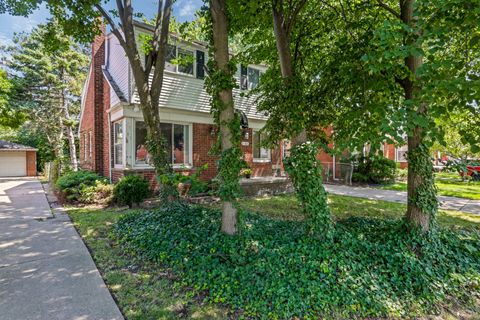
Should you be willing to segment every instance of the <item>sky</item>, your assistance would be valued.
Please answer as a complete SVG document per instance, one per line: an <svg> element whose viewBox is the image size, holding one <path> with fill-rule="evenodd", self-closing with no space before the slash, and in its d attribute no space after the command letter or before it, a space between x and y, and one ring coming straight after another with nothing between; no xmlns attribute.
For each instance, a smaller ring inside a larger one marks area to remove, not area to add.
<svg viewBox="0 0 480 320"><path fill-rule="evenodd" d="M24 31L29 32L37 25L46 21L50 16L49 12L43 4L39 9L34 12L28 17L12 16L8 14L0 14L0 46L5 45L11 45L14 33L18 33ZM194 19L194 13L202 6L202 0L177 0L173 7L173 13L178 22L188 21ZM155 15L158 1L150 0L133 0L134 12L141 12L150 18ZM110 0L109 6L115 8L114 1Z"/></svg>

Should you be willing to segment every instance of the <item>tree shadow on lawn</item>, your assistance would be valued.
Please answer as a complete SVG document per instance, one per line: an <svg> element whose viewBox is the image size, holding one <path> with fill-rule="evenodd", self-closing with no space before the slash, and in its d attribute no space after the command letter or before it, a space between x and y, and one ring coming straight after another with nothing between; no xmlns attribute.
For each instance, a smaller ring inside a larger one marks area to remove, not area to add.
<svg viewBox="0 0 480 320"><path fill-rule="evenodd" d="M406 204L388 202L379 200L373 200L329 194L328 201L333 217L336 221L351 217L365 217L385 219L402 219L406 211ZM259 213L275 219L298 221L302 221L304 217L300 209L297 199L292 195L280 195L282 196L244 198L240 199L239 203L242 208L249 211ZM437 219L439 224L444 227L453 227L480 228L480 214L473 214L456 211L447 210L440 210Z"/></svg>
<svg viewBox="0 0 480 320"><path fill-rule="evenodd" d="M114 229L114 234L125 250L145 259L169 266L178 277L180 285L198 292L209 292L205 298L207 302L227 304L247 317L271 318L316 317L338 318L353 317L412 317L435 313L453 298L464 306L470 302L470 297L479 295L480 263L480 237L477 231L439 229L432 241L408 235L399 220L352 217L337 221L334 241L328 242L306 236L303 221L274 220L265 216L242 211L241 235L229 237L219 233L221 211L197 206L175 205L167 208L133 213L121 219Z"/></svg>

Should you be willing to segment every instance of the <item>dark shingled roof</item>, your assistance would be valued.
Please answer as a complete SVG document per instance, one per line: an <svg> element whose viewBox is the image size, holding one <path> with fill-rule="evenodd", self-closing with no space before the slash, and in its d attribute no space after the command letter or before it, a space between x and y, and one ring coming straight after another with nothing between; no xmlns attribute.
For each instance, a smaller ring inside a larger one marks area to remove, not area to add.
<svg viewBox="0 0 480 320"><path fill-rule="evenodd" d="M0 140L0 150L36 150L36 149L31 147L15 143L3 140Z"/></svg>

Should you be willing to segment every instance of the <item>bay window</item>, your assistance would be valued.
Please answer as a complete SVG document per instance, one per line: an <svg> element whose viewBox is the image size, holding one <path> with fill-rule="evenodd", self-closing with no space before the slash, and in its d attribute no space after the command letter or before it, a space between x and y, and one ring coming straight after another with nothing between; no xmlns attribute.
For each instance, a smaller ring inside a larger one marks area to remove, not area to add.
<svg viewBox="0 0 480 320"><path fill-rule="evenodd" d="M265 135L262 133L258 131L253 131L253 141L252 145L253 151L253 160L256 161L269 161L270 159L270 149L264 148L263 149L262 144L265 139Z"/></svg>
<svg viewBox="0 0 480 320"><path fill-rule="evenodd" d="M161 123L161 133L166 142L167 154L173 165L191 165L190 144L190 125L167 123ZM146 145L147 130L144 121L135 121L135 164L140 165L148 165L150 162L150 156L147 151Z"/></svg>
<svg viewBox="0 0 480 320"><path fill-rule="evenodd" d="M123 125L122 121L119 121L114 123L113 133L114 149L114 164L117 165L123 165Z"/></svg>

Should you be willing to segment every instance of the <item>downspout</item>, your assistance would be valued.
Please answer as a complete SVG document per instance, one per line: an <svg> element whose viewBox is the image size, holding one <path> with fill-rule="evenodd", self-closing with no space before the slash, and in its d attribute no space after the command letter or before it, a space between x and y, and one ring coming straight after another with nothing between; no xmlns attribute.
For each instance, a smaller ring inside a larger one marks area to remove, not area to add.
<svg viewBox="0 0 480 320"><path fill-rule="evenodd" d="M111 184L112 182L112 158L111 160L112 154L112 150L111 127L111 114L109 109L108 114L108 140L109 138L108 147L109 145L108 151L108 155L109 175L109 180Z"/></svg>
<svg viewBox="0 0 480 320"><path fill-rule="evenodd" d="M108 156L109 176L109 180L111 184L112 182L112 158L111 160L112 154L112 149L111 128L111 114L110 110L111 106L109 106L108 113ZM105 64L104 68L108 71L110 54L110 37L106 37L106 47ZM112 90L111 87L110 90Z"/></svg>

